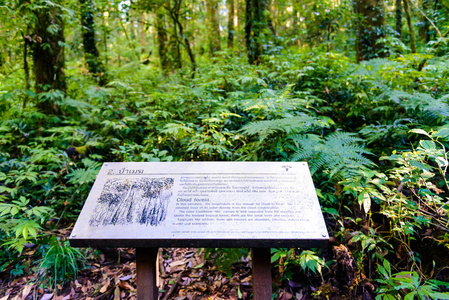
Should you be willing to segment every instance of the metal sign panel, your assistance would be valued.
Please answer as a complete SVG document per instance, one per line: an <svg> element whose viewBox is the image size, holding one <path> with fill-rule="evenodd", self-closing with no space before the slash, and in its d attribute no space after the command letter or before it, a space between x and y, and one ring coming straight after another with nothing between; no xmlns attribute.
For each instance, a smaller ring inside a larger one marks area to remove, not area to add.
<svg viewBox="0 0 449 300"><path fill-rule="evenodd" d="M99 173L69 239L72 246L134 247L320 247L325 245L329 237L307 164L302 162L145 162L131 163L105 163Z"/></svg>

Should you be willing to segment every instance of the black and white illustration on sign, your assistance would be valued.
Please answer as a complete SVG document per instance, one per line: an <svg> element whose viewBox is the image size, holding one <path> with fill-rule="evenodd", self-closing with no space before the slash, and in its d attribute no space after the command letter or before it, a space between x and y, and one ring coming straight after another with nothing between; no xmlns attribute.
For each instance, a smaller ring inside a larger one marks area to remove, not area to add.
<svg viewBox="0 0 449 300"><path fill-rule="evenodd" d="M126 179L118 178L108 179L105 183L89 222L89 226L125 225L135 223L145 225L157 226L166 219L167 212L167 208L173 193L174 178L145 178L130 178Z"/></svg>

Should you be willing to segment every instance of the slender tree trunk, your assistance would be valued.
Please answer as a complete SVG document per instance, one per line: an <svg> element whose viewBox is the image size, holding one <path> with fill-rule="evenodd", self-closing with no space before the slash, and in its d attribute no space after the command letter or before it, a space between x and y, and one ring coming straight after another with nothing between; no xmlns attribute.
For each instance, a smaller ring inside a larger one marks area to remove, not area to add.
<svg viewBox="0 0 449 300"><path fill-rule="evenodd" d="M227 47L230 49L232 49L233 48L234 34L235 33L234 24L234 0L228 0L229 3L228 8L229 12L228 13L228 43Z"/></svg>
<svg viewBox="0 0 449 300"><path fill-rule="evenodd" d="M396 29L397 37L400 38L402 37L402 0L395 0L395 6L396 24Z"/></svg>
<svg viewBox="0 0 449 300"><path fill-rule="evenodd" d="M183 38L184 44L185 47L189 57L192 64L192 77L193 79L196 69L196 64L194 55L191 49L189 41L186 35L184 34L184 30L182 25L180 21L179 20L179 14L181 3L182 0L178 0L178 5L180 6L176 8L172 11L171 12L171 16L175 24L178 28L180 36Z"/></svg>
<svg viewBox="0 0 449 300"><path fill-rule="evenodd" d="M253 18L252 15L252 0L246 0L246 7L245 14L246 18L245 27L245 42L248 56L248 60L250 64L254 64L254 54L252 48L253 47L252 42L252 33L251 35L252 29Z"/></svg>
<svg viewBox="0 0 449 300"><path fill-rule="evenodd" d="M145 26L146 21L145 14L142 12L140 15L139 30L140 36L140 40L141 54L145 54L146 52L146 47L145 32L146 24Z"/></svg>
<svg viewBox="0 0 449 300"><path fill-rule="evenodd" d="M356 0L354 3L357 14L361 16L362 20L357 20L357 26L358 26L356 47L357 61L366 60L377 57L385 57L389 54L385 49L384 44L379 41L380 39L385 37L385 10L383 0Z"/></svg>
<svg viewBox="0 0 449 300"><path fill-rule="evenodd" d="M136 54L136 50L133 41L131 40L126 28L121 17L119 17L119 22L121 26L127 41L129 49L132 49L132 51L131 51L135 60L138 61L139 59ZM131 33L134 32L132 28L130 29Z"/></svg>
<svg viewBox="0 0 449 300"><path fill-rule="evenodd" d="M108 19L109 15L105 16L103 16L103 40L104 48L105 64L106 69L108 66L108 46L107 42L108 28Z"/></svg>
<svg viewBox="0 0 449 300"><path fill-rule="evenodd" d="M266 22L269 29L271 33L274 38L276 37L276 33L271 16L271 14L269 8L269 1L267 0L260 0L261 6L261 10L263 15L266 15ZM263 16L262 17L263 19Z"/></svg>
<svg viewBox="0 0 449 300"><path fill-rule="evenodd" d="M158 52L160 60L161 67L165 72L169 69L171 69L170 62L170 61L167 56L167 35L165 23L165 17L164 10L162 7L156 10L156 22L155 27L156 25L157 36Z"/></svg>
<svg viewBox="0 0 449 300"><path fill-rule="evenodd" d="M411 19L411 14L409 2L408 0L403 0L404 9L406 14L406 18L409 30L410 41L410 45L411 53L416 53L415 33Z"/></svg>
<svg viewBox="0 0 449 300"><path fill-rule="evenodd" d="M28 27L25 35L23 35L24 44L23 55L23 65L25 77L25 88L28 92L31 88L30 81L30 74L29 69L27 55L28 57L28 46L30 42L28 34ZM25 96L23 102L22 108L25 109L30 96L26 95Z"/></svg>
<svg viewBox="0 0 449 300"><path fill-rule="evenodd" d="M217 0L206 0L206 7L208 19L208 25L209 45L210 53L213 55L216 51L221 51L220 38L220 33L218 17L218 9L219 9Z"/></svg>
<svg viewBox="0 0 449 300"><path fill-rule="evenodd" d="M41 93L50 90L59 90L65 93L66 89L66 84L64 70L65 61L64 58L64 25L60 9L56 7L48 7L44 9L36 10L35 15L36 19L35 26L35 34L33 38L34 42L32 49L33 65L33 71L35 79L35 89L36 93ZM43 113L58 113L58 104L51 99L45 98L41 98L37 106Z"/></svg>
<svg viewBox="0 0 449 300"><path fill-rule="evenodd" d="M250 64L259 64L262 54L261 32L263 27L263 12L262 5L260 0L246 0L246 13L245 36L246 44L248 55L248 60Z"/></svg>
<svg viewBox="0 0 449 300"><path fill-rule="evenodd" d="M234 0L235 10L235 20L236 20L234 28L234 36L237 44L240 44L242 41L244 44L244 34L242 34L242 25L241 27L242 21L242 0ZM240 46L235 50L239 51Z"/></svg>
<svg viewBox="0 0 449 300"><path fill-rule="evenodd" d="M430 32L430 23L429 21L424 14L426 14L427 9L429 5L428 0L422 0L422 13L420 22L421 24L419 28L419 35L420 39L426 42L426 43L430 41L431 37Z"/></svg>
<svg viewBox="0 0 449 300"><path fill-rule="evenodd" d="M181 43L179 38L177 25L176 21L172 16L173 26L173 32L174 42L173 46L175 51L175 59L176 67L179 69L183 68L182 67L182 60L181 51L180 47ZM179 13L180 5L178 6L179 1L175 1L175 5L172 10L171 8L169 11L171 15L171 16L180 14Z"/></svg>
<svg viewBox="0 0 449 300"><path fill-rule="evenodd" d="M99 57L99 52L96 46L95 39L94 11L92 0L80 0L82 32L84 52L84 56L88 66L89 72L97 79L100 86L104 86L107 82L106 74L105 69L102 64Z"/></svg>

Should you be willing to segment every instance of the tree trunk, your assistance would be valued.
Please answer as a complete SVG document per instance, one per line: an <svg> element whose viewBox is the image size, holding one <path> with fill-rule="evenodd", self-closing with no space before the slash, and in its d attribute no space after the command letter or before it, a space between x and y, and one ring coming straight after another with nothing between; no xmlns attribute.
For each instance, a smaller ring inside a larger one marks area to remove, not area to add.
<svg viewBox="0 0 449 300"><path fill-rule="evenodd" d="M164 10L162 7L157 9L156 14L156 21L155 28L156 26L157 36L158 52L160 60L161 68L165 71L171 69L171 65L167 55L167 35L165 23L165 17Z"/></svg>
<svg viewBox="0 0 449 300"><path fill-rule="evenodd" d="M234 35L235 31L234 26L234 10L235 12L234 5L234 0L228 0L229 4L228 9L229 9L228 16L228 41L227 45L228 49L232 49L233 47Z"/></svg>
<svg viewBox="0 0 449 300"><path fill-rule="evenodd" d="M145 54L146 52L146 42L145 37L146 21L145 14L142 12L140 15L139 30L140 36L140 40L141 54Z"/></svg>
<svg viewBox="0 0 449 300"><path fill-rule="evenodd" d="M402 0L395 0L395 6L396 24L396 29L397 37L400 38L402 37Z"/></svg>
<svg viewBox="0 0 449 300"><path fill-rule="evenodd" d="M426 43L430 41L431 37L430 32L430 24L429 20L423 15L426 14L427 9L429 5L428 0L422 0L422 13L420 23L421 23L419 29L419 35L420 39L426 42Z"/></svg>
<svg viewBox="0 0 449 300"><path fill-rule="evenodd" d="M166 1L167 8L169 13L172 18L173 24L173 34L171 38L170 36L171 41L170 42L171 50L170 52L174 54L174 62L176 66L176 68L181 69L182 67L182 59L180 46L181 44L178 33L177 24L176 20L172 17L175 15L179 15L180 5L180 1L182 0L176 0L173 7L171 7L170 1Z"/></svg>
<svg viewBox="0 0 449 300"><path fill-rule="evenodd" d="M30 38L28 34L28 27L27 30L26 35L23 36L24 43L23 56L23 65L25 77L25 88L28 92L31 89L29 68L27 56L28 56L28 46L30 43ZM25 109L30 96L26 95L25 96L23 102L22 108Z"/></svg>
<svg viewBox="0 0 449 300"><path fill-rule="evenodd" d="M261 8L263 16L266 15L266 22L269 29L273 37L276 38L276 33L271 16L271 14L269 10L269 1L267 0L260 0L261 2Z"/></svg>
<svg viewBox="0 0 449 300"><path fill-rule="evenodd" d="M411 13L409 4L408 0L403 0L404 9L406 14L406 18L409 30L410 44L411 53L416 53L415 33L411 19Z"/></svg>
<svg viewBox="0 0 449 300"><path fill-rule="evenodd" d="M106 74L105 69L102 64L99 57L99 52L96 46L95 39L94 11L92 0L80 0L81 15L82 33L84 52L84 56L90 73L97 79L100 86L104 86L107 82Z"/></svg>
<svg viewBox="0 0 449 300"><path fill-rule="evenodd" d="M33 62L33 71L35 79L35 90L37 94L51 90L59 90L65 93L66 89L66 84L64 70L64 25L60 9L56 7L48 7L35 11L35 32L32 50ZM41 98L37 106L43 113L58 113L58 107L54 99Z"/></svg>
<svg viewBox="0 0 449 300"><path fill-rule="evenodd" d="M195 58L191 49L189 40L188 39L184 32L183 26L179 20L179 13L182 0L178 0L177 5L171 12L171 16L175 24L175 26L177 25L179 32L180 36L183 38L184 44L185 47L192 64L192 78L194 77L196 69L196 65Z"/></svg>
<svg viewBox="0 0 449 300"><path fill-rule="evenodd" d="M206 7L208 18L208 25L209 45L210 53L213 55L216 51L221 51L220 38L220 34L218 16L218 9L219 9L217 0L206 0Z"/></svg>
<svg viewBox="0 0 449 300"><path fill-rule="evenodd" d="M262 52L261 33L263 26L263 13L262 6L260 0L246 0L246 13L245 36L246 44L248 56L248 60L250 64L259 64L261 59Z"/></svg>
<svg viewBox="0 0 449 300"><path fill-rule="evenodd" d="M356 13L361 16L362 20L357 20L358 26L356 48L357 61L367 60L378 57L385 57L389 54L385 49L384 44L378 41L385 36L385 12L383 0L356 0L355 3Z"/></svg>

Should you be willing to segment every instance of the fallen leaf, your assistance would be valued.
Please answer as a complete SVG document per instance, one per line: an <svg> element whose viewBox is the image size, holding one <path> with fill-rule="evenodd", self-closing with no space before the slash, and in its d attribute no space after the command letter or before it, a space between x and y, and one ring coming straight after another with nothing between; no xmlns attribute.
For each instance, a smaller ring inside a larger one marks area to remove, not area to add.
<svg viewBox="0 0 449 300"><path fill-rule="evenodd" d="M114 292L114 300L121 300L120 291L120 289L117 285Z"/></svg>
<svg viewBox="0 0 449 300"><path fill-rule="evenodd" d="M62 300L68 300L72 298L72 293L71 293L67 295L62 298Z"/></svg>
<svg viewBox="0 0 449 300"><path fill-rule="evenodd" d="M120 281L118 285L122 288L124 289L133 291L135 289L126 281Z"/></svg>
<svg viewBox="0 0 449 300"><path fill-rule="evenodd" d="M194 269L198 269L203 267L204 266L204 262L202 263L201 263L198 265L194 267Z"/></svg>
<svg viewBox="0 0 449 300"><path fill-rule="evenodd" d="M207 289L207 284L204 282L195 282L194 285L196 288L203 292L205 292Z"/></svg>
<svg viewBox="0 0 449 300"><path fill-rule="evenodd" d="M110 284L110 279L107 279L105 284L101 287L100 292L101 293L105 293L107 290Z"/></svg>
<svg viewBox="0 0 449 300"><path fill-rule="evenodd" d="M184 265L186 262L185 260L177 260L179 261L175 261L169 264L170 267L172 268L176 266Z"/></svg>
<svg viewBox="0 0 449 300"><path fill-rule="evenodd" d="M44 294L40 300L49 300L53 298L54 294L52 293L50 294Z"/></svg>
<svg viewBox="0 0 449 300"><path fill-rule="evenodd" d="M25 286L22 292L22 299L25 299L28 295L32 289L33 287L33 285L25 285Z"/></svg>
<svg viewBox="0 0 449 300"><path fill-rule="evenodd" d="M131 277L131 275L127 275L127 276L120 277L119 279L123 281L129 280Z"/></svg>

